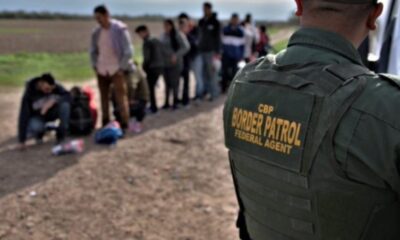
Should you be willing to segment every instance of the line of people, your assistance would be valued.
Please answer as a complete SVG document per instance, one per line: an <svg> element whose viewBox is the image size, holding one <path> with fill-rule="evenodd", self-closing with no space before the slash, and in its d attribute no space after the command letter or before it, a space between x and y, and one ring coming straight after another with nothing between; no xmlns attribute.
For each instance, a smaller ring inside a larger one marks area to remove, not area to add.
<svg viewBox="0 0 400 240"><path fill-rule="evenodd" d="M110 106L112 104L114 116L125 133L129 129L135 132L142 132L142 124L147 112L157 113L159 109L156 93L159 79L162 75L165 83L165 98L161 109L170 109L175 110L182 106L188 106L191 101L214 100L219 94L227 91L231 81L238 70L238 62L243 61L249 62L257 57L265 54L269 46L269 40L265 27L261 27L260 31L254 26L250 13L241 24L239 14L233 14L228 25L223 27L216 14L211 3L207 2L203 4L204 16L197 23L185 13L180 14L177 19L177 26L174 20L168 19L163 22L164 32L158 37L152 36L149 28L145 25L139 25L134 32L143 40L143 63L141 68L133 60L133 49L131 37L128 26L124 23L111 17L109 10L103 4L94 8L94 16L99 25L92 33L90 49L90 57L92 66L96 74L101 103L102 127L107 126L111 120ZM42 109L59 109L60 102L59 97L55 100L47 102L49 96L58 95L58 90L67 95L66 90L49 75L44 75L31 81L25 94L20 116L19 129L19 139L22 145L31 132L39 140L43 134L45 123L55 118L60 120L59 135L58 141L62 142L71 124L70 118L75 106L70 106L68 110L54 110L58 113L49 120ZM192 71L195 78L195 96L191 98L190 74ZM38 100L46 102L42 108L34 108ZM32 91L38 93L36 99L31 99ZM83 124L84 120L73 120L79 124ZM72 101L70 97L62 103ZM41 120L39 125L37 119ZM183 83L181 88L181 79Z"/></svg>

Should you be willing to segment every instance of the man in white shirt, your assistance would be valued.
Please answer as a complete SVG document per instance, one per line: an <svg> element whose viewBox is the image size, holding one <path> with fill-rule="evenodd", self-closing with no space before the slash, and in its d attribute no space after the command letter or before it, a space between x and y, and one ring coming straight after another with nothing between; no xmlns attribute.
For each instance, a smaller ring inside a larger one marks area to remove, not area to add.
<svg viewBox="0 0 400 240"><path fill-rule="evenodd" d="M109 12L105 6L102 5L95 8L94 13L99 26L92 34L91 52L91 61L98 78L98 83L101 97L102 113L102 122L103 126L107 125L110 121L110 109L109 111L111 84L115 92L116 100L116 106L118 111L121 115L120 123L123 130L128 129L129 115L129 109L126 79L134 69L132 61L133 49L129 32L126 24L111 18Z"/></svg>

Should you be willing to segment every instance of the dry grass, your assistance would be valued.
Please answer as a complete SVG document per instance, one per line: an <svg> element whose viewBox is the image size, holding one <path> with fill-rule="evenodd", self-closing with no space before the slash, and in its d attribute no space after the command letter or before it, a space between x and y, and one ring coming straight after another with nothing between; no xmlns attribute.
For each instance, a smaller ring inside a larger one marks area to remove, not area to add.
<svg viewBox="0 0 400 240"><path fill-rule="evenodd" d="M63 20L0 20L0 54L29 53L36 53L40 52L53 53L66 53L87 51L90 43L90 34L97 24L93 21L87 20L71 20L67 21ZM133 38L133 42L136 46L141 42L135 34L134 29L143 22L135 21L127 21L131 33ZM147 25L155 35L160 35L162 28L162 22L148 22Z"/></svg>

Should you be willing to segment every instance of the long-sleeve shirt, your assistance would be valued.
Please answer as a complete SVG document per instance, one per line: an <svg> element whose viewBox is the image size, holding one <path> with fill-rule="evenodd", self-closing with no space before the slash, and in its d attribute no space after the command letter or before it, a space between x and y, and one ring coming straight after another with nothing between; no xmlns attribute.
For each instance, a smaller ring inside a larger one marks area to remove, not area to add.
<svg viewBox="0 0 400 240"><path fill-rule="evenodd" d="M144 40L143 47L143 68L147 73L150 69L155 68L160 68L164 67L164 59L163 46L159 39L150 37L148 37L148 38Z"/></svg>
<svg viewBox="0 0 400 240"><path fill-rule="evenodd" d="M199 28L199 44L198 48L200 52L213 52L219 54L221 50L221 25L216 16L216 14L212 14L214 15L209 18L204 18L199 21L198 30Z"/></svg>
<svg viewBox="0 0 400 240"><path fill-rule="evenodd" d="M134 67L132 59L134 50L131 41L131 37L127 25L117 20L112 19L110 29L109 27L113 49L118 59L119 68L124 71L130 71L134 70ZM100 53L99 42L102 28L98 26L94 31L92 35L90 51L90 57L93 68L96 68L99 60Z"/></svg>
<svg viewBox="0 0 400 240"><path fill-rule="evenodd" d="M395 84L375 77L368 79L366 88L363 93L355 102L348 111L341 122L339 127L335 134L334 143L337 160L350 179L363 184L377 188L390 189L400 197L400 113L396 110L400 103L400 94L399 87ZM286 65L303 64L313 62L327 64L355 64L363 66L360 56L352 44L340 35L322 30L310 28L302 28L291 37L287 50L277 55L277 64Z"/></svg>
<svg viewBox="0 0 400 240"><path fill-rule="evenodd" d="M177 30L176 35L176 37L178 45L178 49L176 50L173 48L170 35L165 33L163 34L162 35L160 39L163 45L164 56L165 62L165 67L174 67L176 66L182 69L183 67L183 58L185 54L189 52L190 48L190 45L185 35ZM173 64L171 60L174 54L177 58L177 63Z"/></svg>
<svg viewBox="0 0 400 240"><path fill-rule="evenodd" d="M243 29L239 26L237 26L227 25L223 30L222 40L223 44L223 57L239 61L240 60L244 58L244 54L245 42L244 33Z"/></svg>

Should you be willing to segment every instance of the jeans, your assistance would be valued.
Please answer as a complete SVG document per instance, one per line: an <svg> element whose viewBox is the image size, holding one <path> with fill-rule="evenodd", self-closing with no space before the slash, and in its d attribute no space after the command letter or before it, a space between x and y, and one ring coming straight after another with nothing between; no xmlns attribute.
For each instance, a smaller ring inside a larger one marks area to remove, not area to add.
<svg viewBox="0 0 400 240"><path fill-rule="evenodd" d="M182 99L182 104L184 105L188 105L190 100L189 94L190 88L190 66L185 66L181 74L181 76L183 79L183 84Z"/></svg>
<svg viewBox="0 0 400 240"><path fill-rule="evenodd" d="M38 140L41 140L46 131L46 123L59 119L60 122L56 130L57 140L60 142L64 140L67 134L70 115L70 102L61 102L52 107L45 116L34 116L29 119L28 128L28 136L33 137Z"/></svg>
<svg viewBox="0 0 400 240"><path fill-rule="evenodd" d="M142 122L144 119L146 115L146 109L147 101L141 100L140 99L137 103L133 104L130 105L130 113L131 117L136 118L136 119L138 122Z"/></svg>
<svg viewBox="0 0 400 240"><path fill-rule="evenodd" d="M195 77L196 83L196 98L202 98L204 94L204 90L203 73L203 68L202 57L199 55L198 55L192 60L191 67Z"/></svg>
<svg viewBox="0 0 400 240"><path fill-rule="evenodd" d="M198 67L202 70L201 73L201 77L203 85L203 93L199 96L201 97L208 93L211 97L213 99L217 97L219 93L218 85L217 81L218 73L214 68L213 63L213 59L214 53L212 52L204 52L199 55L201 59Z"/></svg>
<svg viewBox="0 0 400 240"><path fill-rule="evenodd" d="M160 76L163 72L163 68L152 68L146 71L150 94L150 107L151 111L155 112L158 110L156 98L156 90L157 82Z"/></svg>
<svg viewBox="0 0 400 240"><path fill-rule="evenodd" d="M121 114L120 124L122 129L128 129L129 116L128 93L127 85L125 78L125 74L121 73L117 73L112 76L104 76L98 75L98 84L100 92L102 112L102 121L103 127L110 122L110 109L111 85L113 85L114 90L116 93L116 101L118 110Z"/></svg>
<svg viewBox="0 0 400 240"><path fill-rule="evenodd" d="M231 57L224 56L222 59L222 80L221 84L222 92L225 93L228 89L238 70L238 60L230 58Z"/></svg>
<svg viewBox="0 0 400 240"><path fill-rule="evenodd" d="M166 86L165 91L165 102L164 106L168 107L170 102L169 97L170 99L170 94L172 91L173 95L173 105L175 108L178 104L179 99L178 98L179 86L179 82L181 70L179 67L169 67L164 69L164 78Z"/></svg>

